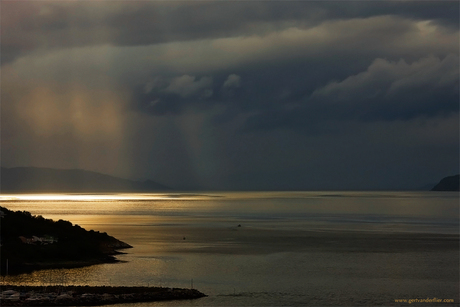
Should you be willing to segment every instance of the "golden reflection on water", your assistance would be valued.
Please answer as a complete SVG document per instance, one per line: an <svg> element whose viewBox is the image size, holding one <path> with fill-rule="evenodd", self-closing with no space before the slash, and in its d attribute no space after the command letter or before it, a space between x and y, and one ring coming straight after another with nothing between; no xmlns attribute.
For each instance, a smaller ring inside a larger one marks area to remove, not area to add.
<svg viewBox="0 0 460 307"><path fill-rule="evenodd" d="M197 194L185 192L165 193L77 194L0 194L0 205L12 210L24 210L49 218L68 219L80 216L92 216L101 219L108 215L153 216L199 216L218 217L229 216L246 217L250 216L260 218L284 216L288 218L302 216L310 218L318 214L331 216L342 215L355 216L362 215L395 216L458 219L458 193L402 192L332 192L214 192Z"/></svg>
<svg viewBox="0 0 460 307"><path fill-rule="evenodd" d="M23 201L96 201L119 200L168 200L173 199L192 200L205 198L210 196L205 195L181 193L166 194L158 193L152 194L130 193L125 194L6 194L0 195L0 201L10 201L14 200Z"/></svg>
<svg viewBox="0 0 460 307"><path fill-rule="evenodd" d="M5 283L42 285L57 284L129 286L144 286L189 287L192 278L195 287L222 303L218 304L208 300L201 304L210 306L247 305L273 305L273 300L278 298L277 305L291 305L298 297L330 297L330 293L349 293L351 284L356 290L344 299L386 296L375 301L368 299L369 305L382 305L408 293L422 297L433 293L438 297L451 297L458 292L458 249L436 250L434 239L425 244L427 252L400 245L402 249L380 250L372 238L386 238L385 234L405 233L395 244L410 236L408 232L429 233L445 232L458 235L458 193L372 192L230 192L201 194L184 193L156 194L52 194L0 195L0 205L12 210L26 210L47 218L68 220L85 228L106 233L134 246L116 257L123 262L97 265L82 268L38 271L33 273L6 277ZM236 293L267 293L266 300L248 298L244 301L235 301L245 296L226 296L221 294ZM357 246L360 238L370 238L361 246ZM323 247L314 242L324 242L330 244ZM334 305L337 301L327 301L327 305ZM295 300L285 301L290 294Z"/></svg>
<svg viewBox="0 0 460 307"><path fill-rule="evenodd" d="M93 266L65 269L51 269L34 271L30 273L26 273L15 275L2 276L2 282L6 284L13 283L19 285L44 286L63 285L87 285L89 281L94 282L95 276L100 276L102 272L102 265L91 265ZM104 277L100 277L100 282L106 281Z"/></svg>

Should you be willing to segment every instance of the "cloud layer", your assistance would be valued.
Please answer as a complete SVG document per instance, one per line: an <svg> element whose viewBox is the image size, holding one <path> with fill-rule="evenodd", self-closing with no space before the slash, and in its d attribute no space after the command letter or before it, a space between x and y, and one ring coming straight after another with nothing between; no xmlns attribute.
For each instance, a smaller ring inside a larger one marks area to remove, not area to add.
<svg viewBox="0 0 460 307"><path fill-rule="evenodd" d="M151 178L179 188L248 189L347 189L413 188L458 171L459 38L457 4L452 2L294 2L290 3L270 2L115 2L41 2L2 2L2 166L29 165L68 168L78 167L131 178Z"/></svg>

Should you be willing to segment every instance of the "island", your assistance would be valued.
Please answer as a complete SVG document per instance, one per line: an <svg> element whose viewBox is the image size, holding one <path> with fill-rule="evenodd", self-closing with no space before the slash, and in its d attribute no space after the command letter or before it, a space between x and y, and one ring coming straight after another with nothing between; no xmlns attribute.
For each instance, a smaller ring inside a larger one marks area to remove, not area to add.
<svg viewBox="0 0 460 307"><path fill-rule="evenodd" d="M41 216L34 216L28 211L12 211L0 206L0 218L1 232L0 236L1 250L0 266L2 275L23 273L39 269L77 267L103 263L117 262L116 255L121 253L121 249L131 248L132 246L104 233L92 230L88 231L77 225L73 225L71 222L63 220L54 221L50 219L46 219Z"/></svg>

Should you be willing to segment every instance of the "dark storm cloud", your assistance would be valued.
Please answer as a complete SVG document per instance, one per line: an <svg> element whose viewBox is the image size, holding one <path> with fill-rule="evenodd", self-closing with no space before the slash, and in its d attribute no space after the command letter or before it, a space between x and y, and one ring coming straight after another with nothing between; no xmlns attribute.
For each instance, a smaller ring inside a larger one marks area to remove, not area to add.
<svg viewBox="0 0 460 307"><path fill-rule="evenodd" d="M361 74L378 58L393 61L415 61L431 55L442 59L451 53L458 53L458 35L427 21L418 22L386 16L365 19L329 21L312 28L288 28L260 35L203 40L138 47L118 47L106 46L56 50L46 54L40 53L35 56L25 56L12 66L26 78L47 79L54 82L79 82L91 87L98 86L107 86L107 82L122 85L132 89L135 99L134 103L141 111L153 114L177 114L194 105L201 107L223 104L229 109L228 113L278 111L285 112L284 108L299 108L298 104L311 105L321 92L325 96L325 86L331 87L335 80L348 80L336 88L345 94L344 85L350 82L352 76ZM239 78L238 86L230 90L224 86L231 74ZM358 89L364 92L387 85L369 83ZM344 102L339 107L347 108L350 103ZM328 107L315 108L319 110L328 110ZM327 99L336 100L331 94ZM358 100L362 98L356 97L348 100ZM308 98L315 92L316 97ZM152 80L157 80L155 87ZM454 77L458 70L453 71Z"/></svg>
<svg viewBox="0 0 460 307"><path fill-rule="evenodd" d="M11 61L22 54L39 49L65 48L108 44L117 46L134 46L201 39L231 37L252 34L262 35L272 31L293 27L306 28L315 26L327 20L361 18L387 15L391 15L418 20L431 20L458 30L458 3L446 1L441 2L383 1L351 2L318 2L304 1L292 2L287 5L283 2L211 2L117 2L108 4L101 2L41 2L2 2L2 26L9 31L2 31L2 63Z"/></svg>
<svg viewBox="0 0 460 307"><path fill-rule="evenodd" d="M136 108L142 112L156 115L173 114L178 114L186 107L201 105L205 105L213 97L213 78L206 76L199 77L187 75L183 75L178 77L168 78L157 77L148 81L143 88L137 88L135 100L137 103Z"/></svg>
<svg viewBox="0 0 460 307"><path fill-rule="evenodd" d="M327 1L321 5L327 12L327 17L332 19L337 18L350 18L367 17L383 15L394 15L417 20L432 20L436 22L450 27L456 30L459 24L458 11L458 2L454 1L442 1L438 2L432 1L375 1L353 2L345 1L341 3Z"/></svg>
<svg viewBox="0 0 460 307"><path fill-rule="evenodd" d="M2 166L28 165L69 168L82 168L125 177L153 179L177 188L252 189L396 188L430 182L458 169L458 97L459 69L458 2L440 1L268 1L216 2L86 1L78 2L2 1Z"/></svg>
<svg viewBox="0 0 460 307"><path fill-rule="evenodd" d="M177 71L189 74L169 76L175 78L207 76L215 81L208 89L209 96L207 100L181 96L160 98L155 96L167 94L153 91L150 95L138 90L137 96L141 106L146 106L158 100L158 107L142 109L152 114L166 114L169 106L171 113L178 114L185 108L194 104L202 106L218 104L225 104L228 109L226 116L243 112L280 110L284 112L280 105L288 105L292 110L292 105L304 101L317 90L336 80L344 80L376 66L374 62L376 58L393 62L417 62L422 58L432 56L442 58L458 51L458 37L453 33L445 32L443 28L428 22L420 22L416 23L393 17L375 17L377 18L326 23L311 29L290 29L279 31L263 36L252 36L245 38L234 38L205 41L201 43L185 43L178 46L177 56L170 60L169 71ZM232 74L239 76L239 87L232 89L231 94L223 87L227 79ZM360 90L367 91L366 86L377 88L390 85L368 83L361 86ZM444 65L430 80L434 82L448 65ZM455 76L457 71L453 62L454 69L445 72ZM139 87L146 86L151 82L145 78ZM196 50L191 53L178 50ZM397 81L398 76L393 80L384 81L389 82ZM343 108L347 108L349 104L343 103ZM160 78L154 75L150 79ZM174 102L166 103L174 98ZM373 79L379 79L377 74ZM356 96L355 100L362 99ZM319 39L318 32L322 35Z"/></svg>
<svg viewBox="0 0 460 307"><path fill-rule="evenodd" d="M459 65L457 56L452 54L442 59L431 57L409 64L402 60L398 62L392 62L380 59L375 60L366 71L349 77L339 82L332 82L293 104L285 105L279 104L263 110L258 114L251 116L248 120L243 130L250 131L260 129L291 128L302 129L315 133L331 131L330 123L334 121L354 120L361 121L369 121L382 120L386 121L407 120L419 117L433 117L458 113L459 81Z"/></svg>

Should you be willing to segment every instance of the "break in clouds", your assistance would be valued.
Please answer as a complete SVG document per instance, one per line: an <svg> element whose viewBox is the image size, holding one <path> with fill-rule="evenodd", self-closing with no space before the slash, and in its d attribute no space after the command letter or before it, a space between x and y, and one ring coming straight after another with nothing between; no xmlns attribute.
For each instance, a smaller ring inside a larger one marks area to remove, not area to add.
<svg viewBox="0 0 460 307"><path fill-rule="evenodd" d="M1 11L2 35L2 166L33 166L87 169L123 177L141 179L149 178L179 189L396 189L417 188L458 172L459 35L457 2L368 1L364 2L123 2L3 2Z"/></svg>

